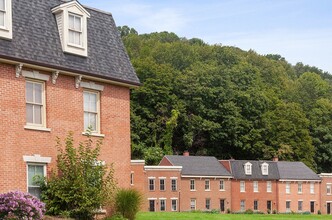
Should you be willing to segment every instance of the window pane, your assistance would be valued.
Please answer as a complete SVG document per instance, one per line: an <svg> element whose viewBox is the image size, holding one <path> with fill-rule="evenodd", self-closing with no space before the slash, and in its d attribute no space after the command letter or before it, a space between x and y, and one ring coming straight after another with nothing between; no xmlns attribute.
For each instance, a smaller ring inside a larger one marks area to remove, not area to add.
<svg viewBox="0 0 332 220"><path fill-rule="evenodd" d="M0 12L0 26L5 26L4 22L5 20L5 13L4 12Z"/></svg>
<svg viewBox="0 0 332 220"><path fill-rule="evenodd" d="M34 108L34 123L37 124L42 124L42 106L35 105L33 106Z"/></svg>
<svg viewBox="0 0 332 220"><path fill-rule="evenodd" d="M78 45L81 45L80 35L82 34L78 32L74 32L74 36L75 34L74 39L75 37L74 43Z"/></svg>
<svg viewBox="0 0 332 220"><path fill-rule="evenodd" d="M89 93L84 92L84 111L89 111Z"/></svg>
<svg viewBox="0 0 332 220"><path fill-rule="evenodd" d="M39 199L40 199L41 191L39 187L28 187L28 190L29 194L30 194L38 198Z"/></svg>
<svg viewBox="0 0 332 220"><path fill-rule="evenodd" d="M27 123L33 123L33 105L29 104L27 104L26 107L26 117Z"/></svg>
<svg viewBox="0 0 332 220"><path fill-rule="evenodd" d="M34 86L34 93L35 97L33 98L35 98L34 102L38 104L42 104L42 85L37 83L35 83Z"/></svg>
<svg viewBox="0 0 332 220"><path fill-rule="evenodd" d="M84 130L87 130L89 126L89 113L86 113L85 111L84 116Z"/></svg>
<svg viewBox="0 0 332 220"><path fill-rule="evenodd" d="M90 113L90 117L89 115L90 121L89 126L91 126L93 131L96 131L96 123L97 119L96 121L97 114Z"/></svg>
<svg viewBox="0 0 332 220"><path fill-rule="evenodd" d="M78 31L81 31L81 17L75 16L75 25L74 29Z"/></svg>
<svg viewBox="0 0 332 220"><path fill-rule="evenodd" d="M73 43L74 44L75 43L74 38L74 33L76 32L69 30L69 43Z"/></svg>
<svg viewBox="0 0 332 220"><path fill-rule="evenodd" d="M96 109L97 103L97 94L90 93L90 111L92 111L96 112L97 108Z"/></svg>
<svg viewBox="0 0 332 220"><path fill-rule="evenodd" d="M73 15L69 15L69 27L70 29L74 29L75 25L74 27L74 16Z"/></svg>
<svg viewBox="0 0 332 220"><path fill-rule="evenodd" d="M33 102L33 83L29 82L26 82L26 101L29 102Z"/></svg>
<svg viewBox="0 0 332 220"><path fill-rule="evenodd" d="M35 166L28 166L28 185L31 186L33 185L33 178L35 174Z"/></svg>

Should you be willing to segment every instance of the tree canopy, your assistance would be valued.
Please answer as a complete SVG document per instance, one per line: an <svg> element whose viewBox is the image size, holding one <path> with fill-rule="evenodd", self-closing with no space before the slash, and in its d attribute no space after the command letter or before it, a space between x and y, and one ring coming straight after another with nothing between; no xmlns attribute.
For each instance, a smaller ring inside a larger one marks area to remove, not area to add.
<svg viewBox="0 0 332 220"><path fill-rule="evenodd" d="M274 155L284 160L295 160L302 161L310 167L319 172L332 172L332 86L331 75L317 68L299 63L292 65L278 54L259 55L253 50L245 51L235 47L219 45L210 45L198 38L188 39L179 37L173 33L164 32L139 35L134 29L120 27L122 38L135 69L142 83L141 87L132 90L131 103L132 150L133 158L145 158L149 164L157 163L164 154L177 154L187 150L193 155L212 155L220 159L271 159Z"/></svg>

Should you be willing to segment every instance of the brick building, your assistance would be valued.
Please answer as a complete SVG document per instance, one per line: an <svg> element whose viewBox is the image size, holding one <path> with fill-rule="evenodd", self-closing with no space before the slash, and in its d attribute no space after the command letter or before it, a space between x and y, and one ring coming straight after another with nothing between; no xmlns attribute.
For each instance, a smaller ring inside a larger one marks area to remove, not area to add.
<svg viewBox="0 0 332 220"><path fill-rule="evenodd" d="M320 193L321 205L320 203L322 215L323 214L332 214L332 173L323 173L319 175L321 178Z"/></svg>
<svg viewBox="0 0 332 220"><path fill-rule="evenodd" d="M0 4L0 131L2 136L0 146L0 192L6 192L12 190L26 191L35 195L39 196L39 189L33 181L33 176L38 175L46 176L50 170L55 164L57 152L56 146L56 137L64 139L69 131L73 131L76 143L86 139L85 134L87 128L91 126L93 139L102 138L103 142L100 159L108 163L115 163L115 175L121 187L130 187L130 88L138 86L139 81L129 60L111 14L83 6L76 1L70 1L50 0L46 1L16 0L3 0L4 8Z"/></svg>

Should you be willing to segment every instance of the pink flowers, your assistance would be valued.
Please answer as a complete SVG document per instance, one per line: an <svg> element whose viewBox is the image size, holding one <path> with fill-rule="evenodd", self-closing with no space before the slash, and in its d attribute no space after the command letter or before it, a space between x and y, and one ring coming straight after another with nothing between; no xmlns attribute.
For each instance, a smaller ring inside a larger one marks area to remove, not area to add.
<svg viewBox="0 0 332 220"><path fill-rule="evenodd" d="M14 219L35 220L41 220L45 211L45 204L35 197L29 194L17 191L15 192L11 192L0 194L0 219Z"/></svg>

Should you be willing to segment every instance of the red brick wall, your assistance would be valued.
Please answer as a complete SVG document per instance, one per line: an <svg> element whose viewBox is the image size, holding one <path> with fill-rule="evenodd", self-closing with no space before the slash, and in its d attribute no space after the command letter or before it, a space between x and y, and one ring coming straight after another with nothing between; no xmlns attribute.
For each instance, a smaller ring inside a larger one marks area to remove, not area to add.
<svg viewBox="0 0 332 220"><path fill-rule="evenodd" d="M331 210L330 211L330 215L332 212L332 192L331 194L327 194L327 184L331 184L331 188L332 186L332 176L330 175L328 176L322 176L322 181L320 186L321 194L321 210L322 214L327 214L327 203L330 203Z"/></svg>
<svg viewBox="0 0 332 220"><path fill-rule="evenodd" d="M320 211L320 183L316 182L314 185L314 194L310 194L310 182L302 182L302 194L298 192L298 182L296 181L291 181L290 188L290 193L286 195L286 181L279 181L278 184L278 189L279 193L278 197L279 201L279 212L286 212L286 201L291 201L291 208L290 206L291 211L298 212L298 201L301 200L303 201L303 206L302 210L305 211L310 211L310 201L314 201L315 203L315 212L316 214L319 209Z"/></svg>
<svg viewBox="0 0 332 220"><path fill-rule="evenodd" d="M46 82L45 88L46 94L46 118L47 128L51 128L50 132L23 129L26 123L25 88L25 78L21 76L18 78L15 77L15 66L0 63L0 131L1 135L0 150L1 151L0 158L1 163L0 170L0 192L15 190L27 191L26 163L23 160L23 155L30 155L39 154L43 157L52 157L52 162L48 167L48 171L55 166L57 151L55 146L57 137L63 140L69 131L73 131L76 145L79 141L83 141L87 138L82 134L83 130L83 88L75 89L75 77L60 75L59 76L54 86L51 81ZM114 163L115 171L115 176L118 181L120 187L129 187L130 183L130 110L129 88L97 82L96 83L104 86L104 91L101 92L100 102L101 108L101 133L105 135L101 152L101 159L109 163ZM52 75L51 73L45 72L40 73Z"/></svg>
<svg viewBox="0 0 332 220"><path fill-rule="evenodd" d="M258 200L258 210L260 211L267 212L267 201L271 201L272 203L272 209L271 211L275 210L279 207L276 207L277 203L277 185L276 181L271 180L272 188L272 192L267 192L267 181L258 180L258 192L254 192L253 185L253 180L240 180L233 179L232 182L232 204L231 209L236 212L241 210L240 202L243 200L245 201L245 210L249 209L254 210L254 200ZM245 183L245 192L240 192L240 182L242 181L246 182Z"/></svg>

